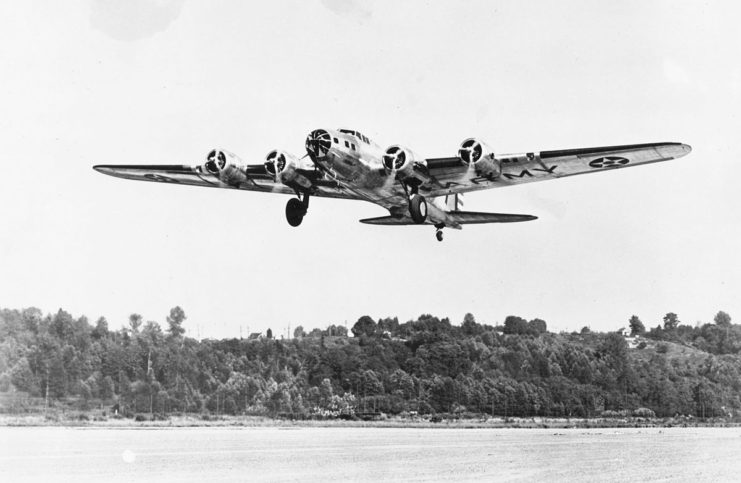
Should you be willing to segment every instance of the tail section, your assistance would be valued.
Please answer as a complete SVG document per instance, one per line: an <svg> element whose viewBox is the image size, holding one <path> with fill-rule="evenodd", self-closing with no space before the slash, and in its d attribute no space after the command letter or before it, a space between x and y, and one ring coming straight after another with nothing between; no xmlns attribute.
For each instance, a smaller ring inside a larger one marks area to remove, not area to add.
<svg viewBox="0 0 741 483"><path fill-rule="evenodd" d="M532 215L492 213L456 211L451 211L446 214L450 218L446 224L454 228L456 225L471 224L500 223L505 223L531 221L538 218ZM377 225L413 225L416 223L407 215L402 217L387 216L359 220L362 223ZM435 222L429 219L424 223L429 224L435 224Z"/></svg>

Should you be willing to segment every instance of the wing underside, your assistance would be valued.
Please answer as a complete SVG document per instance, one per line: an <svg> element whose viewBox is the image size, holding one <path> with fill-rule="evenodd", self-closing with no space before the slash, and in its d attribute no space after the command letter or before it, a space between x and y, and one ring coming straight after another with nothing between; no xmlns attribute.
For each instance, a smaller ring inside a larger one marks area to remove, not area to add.
<svg viewBox="0 0 741 483"><path fill-rule="evenodd" d="M467 165L458 157L427 159L427 167L433 179L424 189L425 195L431 197L509 186L570 176L600 172L670 160L684 156L691 151L691 147L683 143L661 143L626 145L497 155L495 159L502 173L495 177L487 177L477 172L474 166Z"/></svg>
<svg viewBox="0 0 741 483"><path fill-rule="evenodd" d="M296 194L294 189L274 179L274 176L267 172L263 165L248 165L245 170L246 178L238 183L227 183L221 180L216 176L203 170L200 166L176 165L96 165L93 169L104 174L125 179L207 187L211 187L284 194ZM313 179L314 191L312 195L322 197L350 199L358 198L335 182L317 178Z"/></svg>

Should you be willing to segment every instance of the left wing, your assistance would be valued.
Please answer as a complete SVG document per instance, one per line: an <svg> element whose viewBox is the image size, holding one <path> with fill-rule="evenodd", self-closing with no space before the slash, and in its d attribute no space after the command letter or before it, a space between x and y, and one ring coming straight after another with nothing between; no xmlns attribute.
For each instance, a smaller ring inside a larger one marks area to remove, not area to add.
<svg viewBox="0 0 741 483"><path fill-rule="evenodd" d="M548 151L498 155L492 159L500 173L496 176L478 171L475 164L468 165L459 157L426 159L427 168L432 178L432 182L421 188L425 195L433 197L520 184L604 171L665 161L682 157L691 152L689 144L666 142L656 143Z"/></svg>
<svg viewBox="0 0 741 483"><path fill-rule="evenodd" d="M240 177L231 182L224 182L218 177L206 171L200 166L174 165L97 165L93 167L98 172L112 176L126 179L188 185L285 194L295 194L294 189L276 180L274 176L266 171L265 165L246 165ZM350 199L357 199L357 196L344 189L337 183L323 178L318 173L308 172L303 173L312 180L313 196Z"/></svg>

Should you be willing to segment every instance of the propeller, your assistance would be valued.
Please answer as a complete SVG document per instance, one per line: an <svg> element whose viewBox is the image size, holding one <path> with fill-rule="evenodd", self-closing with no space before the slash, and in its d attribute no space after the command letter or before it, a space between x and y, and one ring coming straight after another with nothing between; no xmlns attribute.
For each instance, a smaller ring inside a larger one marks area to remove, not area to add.
<svg viewBox="0 0 741 483"><path fill-rule="evenodd" d="M318 129L311 132L307 137L305 146L308 154L317 157L322 157L326 155L331 147L332 140L330 135L326 130Z"/></svg>
<svg viewBox="0 0 741 483"><path fill-rule="evenodd" d="M474 139L467 139L461 146L459 150L459 156L465 163L470 165L476 163L481 157L483 153L483 149L480 143Z"/></svg>
<svg viewBox="0 0 741 483"><path fill-rule="evenodd" d="M278 181L278 177L281 172L285 169L286 163L286 158L284 154L278 151L271 151L268 155L264 164L267 172L274 176L275 181Z"/></svg>
<svg viewBox="0 0 741 483"><path fill-rule="evenodd" d="M388 172L398 170L403 167L406 161L406 155L405 151L398 146L389 147L383 157L383 163Z"/></svg>
<svg viewBox="0 0 741 483"><path fill-rule="evenodd" d="M208 172L215 175L218 175L220 171L224 169L226 162L226 158L225 154L221 151L217 150L213 150L208 153L206 160L205 166Z"/></svg>

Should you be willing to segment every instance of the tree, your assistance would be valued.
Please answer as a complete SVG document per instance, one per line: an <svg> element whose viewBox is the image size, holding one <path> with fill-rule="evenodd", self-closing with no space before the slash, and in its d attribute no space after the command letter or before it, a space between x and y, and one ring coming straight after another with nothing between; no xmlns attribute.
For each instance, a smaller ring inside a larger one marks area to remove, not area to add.
<svg viewBox="0 0 741 483"><path fill-rule="evenodd" d="M719 311L715 316L714 318L714 322L719 326L727 327L731 325L731 319L730 315L723 311Z"/></svg>
<svg viewBox="0 0 741 483"><path fill-rule="evenodd" d="M306 334L303 327L300 325L294 329L294 335L293 333L294 338L302 338L306 336Z"/></svg>
<svg viewBox="0 0 741 483"><path fill-rule="evenodd" d="M171 309L167 321L169 327L168 331L174 338L180 337L184 334L185 330L182 326L183 322L187 318L183 310L180 306L176 306Z"/></svg>
<svg viewBox="0 0 741 483"><path fill-rule="evenodd" d="M675 330L679 324L679 320L677 314L673 313L674 312L670 312L665 315L663 319L664 325L664 330L668 331Z"/></svg>
<svg viewBox="0 0 741 483"><path fill-rule="evenodd" d="M504 324L504 334L523 334L527 332L528 324L526 320L520 317L511 315L506 317Z"/></svg>
<svg viewBox="0 0 741 483"><path fill-rule="evenodd" d="M97 339L105 338L108 334L108 323L105 317L100 317L96 323L95 327L91 333L92 338Z"/></svg>
<svg viewBox="0 0 741 483"><path fill-rule="evenodd" d="M355 338L364 335L371 337L375 335L377 327L376 322L369 316L366 315L359 318L358 320L353 326L351 330Z"/></svg>
<svg viewBox="0 0 741 483"><path fill-rule="evenodd" d="M132 334L138 334L140 326L142 325L142 317L140 314L132 313L129 317L129 324Z"/></svg>
<svg viewBox="0 0 741 483"><path fill-rule="evenodd" d="M543 334L547 332L547 325L545 321L539 318L535 318L528 323L528 328L530 333L537 335Z"/></svg>
<svg viewBox="0 0 741 483"><path fill-rule="evenodd" d="M266 332L266 337L267 339L271 339L273 338L273 334L271 329L269 327Z"/></svg>
<svg viewBox="0 0 741 483"><path fill-rule="evenodd" d="M461 325L461 328L464 334L469 336L479 334L481 327L476 321L474 315L470 313L466 313L463 321Z"/></svg>
<svg viewBox="0 0 741 483"><path fill-rule="evenodd" d="M629 320L630 331L630 335L634 336L645 333L645 327L641 320L636 315L632 315Z"/></svg>

